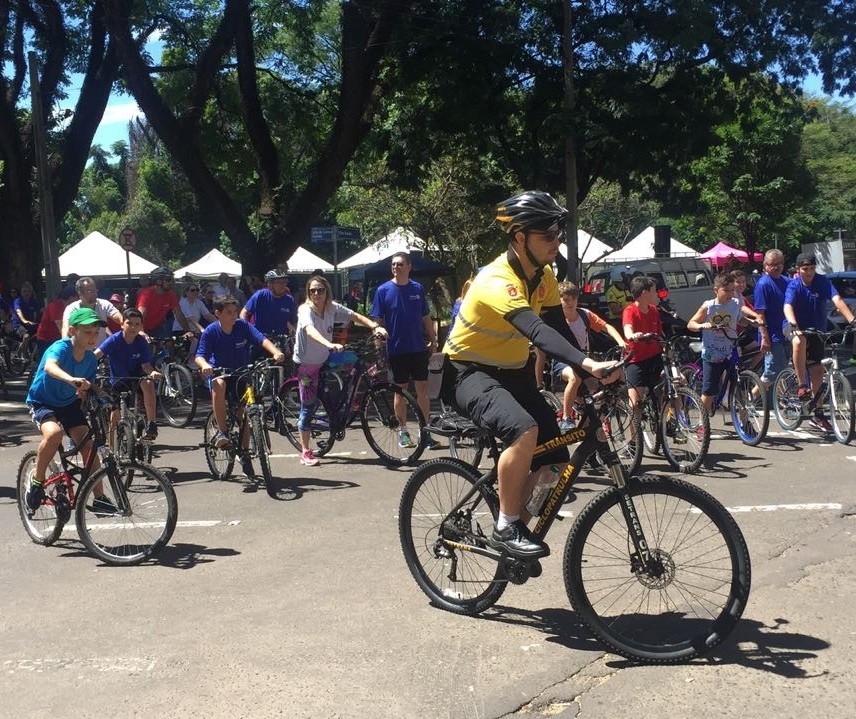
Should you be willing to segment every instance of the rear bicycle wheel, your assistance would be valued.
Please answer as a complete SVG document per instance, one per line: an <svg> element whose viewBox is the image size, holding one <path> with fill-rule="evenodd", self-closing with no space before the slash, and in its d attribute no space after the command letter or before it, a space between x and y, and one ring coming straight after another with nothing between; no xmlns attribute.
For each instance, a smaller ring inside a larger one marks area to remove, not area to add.
<svg viewBox="0 0 856 719"><path fill-rule="evenodd" d="M403 490L399 510L399 534L405 561L414 579L433 604L452 613L472 615L480 613L494 604L501 596L507 585L497 560L463 548L468 547L487 548L486 538L492 531L498 512L498 499L491 487L483 487L464 505L450 514L478 480L479 472L459 460L440 458L426 462L411 474Z"/></svg>
<svg viewBox="0 0 856 719"><path fill-rule="evenodd" d="M748 370L739 371L736 379L730 383L729 392L729 404L733 425L738 435L747 446L755 446L761 442L766 435L769 424L769 408L767 392L760 378L755 372Z"/></svg>
<svg viewBox="0 0 856 719"><path fill-rule="evenodd" d="M690 389L683 387L675 387L675 397L665 400L660 419L660 433L664 455L671 466L678 471L686 473L694 473L700 468L707 454L710 440L710 424L709 417L698 395Z"/></svg>
<svg viewBox="0 0 856 719"><path fill-rule="evenodd" d="M45 487L46 496L41 505L32 514L26 504L26 496L35 476L37 451L28 451L22 459L17 470L17 501L20 517L26 532L35 543L45 546L53 544L59 537L65 524L71 515L64 487L60 489L61 485L55 484ZM52 460L47 472L49 477L59 471L59 465Z"/></svg>
<svg viewBox="0 0 856 719"><path fill-rule="evenodd" d="M191 371L182 364L174 363L169 363L163 368L164 378L160 383L158 391L158 399L163 416L171 426L179 428L185 427L194 419L197 403L196 391Z"/></svg>
<svg viewBox="0 0 856 719"><path fill-rule="evenodd" d="M361 405L362 425L365 436L372 449L385 464L392 466L412 465L420 457L424 448L423 438L425 422L417 402L410 394L397 385L389 383L372 383ZM400 418L396 413L396 408L402 413Z"/></svg>
<svg viewBox="0 0 856 719"><path fill-rule="evenodd" d="M110 465L103 466L83 483L77 498L76 522L78 533L83 543L90 552L106 563L116 565L131 565L138 564L157 554L170 539L174 531L178 515L177 499L171 483L163 474L150 465L131 463L115 472Z"/></svg>
<svg viewBox="0 0 856 719"><path fill-rule="evenodd" d="M618 456L627 477L636 474L641 466L643 451L643 434L641 420L635 417L633 410L627 399L618 398L608 408L605 418L609 424L610 436L608 440Z"/></svg>
<svg viewBox="0 0 856 719"><path fill-rule="evenodd" d="M659 429L659 409L654 398L650 397L650 391L641 404L640 429L644 447L652 457L660 454L661 450L661 441Z"/></svg>
<svg viewBox="0 0 856 719"><path fill-rule="evenodd" d="M802 422L802 406L797 394L799 384L796 373L792 367L788 367L779 373L774 383L772 392L773 408L777 421L782 429L787 431L796 430Z"/></svg>
<svg viewBox="0 0 856 719"><path fill-rule="evenodd" d="M290 378L283 383L276 394L276 422L279 433L285 435L292 446L299 452L302 448L298 427L301 403L299 393L299 383L297 378ZM331 427L332 412L325 394L321 391L318 396L318 404L310 426L310 447L315 455L319 457L323 456L331 450L335 442Z"/></svg>
<svg viewBox="0 0 856 719"><path fill-rule="evenodd" d="M568 536L563 559L565 589L576 612L597 638L612 651L635 661L658 664L680 663L711 650L731 633L746 607L750 589L750 557L743 535L733 518L717 500L693 484L666 477L646 475L629 479L625 492L613 487L602 492L582 510ZM648 547L647 569L630 539L631 533L623 504L631 499Z"/></svg>
<svg viewBox="0 0 856 719"><path fill-rule="evenodd" d="M117 424L113 432L113 447L117 460L123 465L134 460L136 457L137 442L136 441L135 430L127 420L121 419Z"/></svg>
<svg viewBox="0 0 856 719"><path fill-rule="evenodd" d="M217 448L213 443L213 439L219 431L213 411L207 417L203 432L203 438L205 457L213 478L217 480L227 479L231 474L235 460L237 448L235 437L237 433L236 423L232 417L228 417L229 425L227 434L232 441L231 447Z"/></svg>
<svg viewBox="0 0 856 719"><path fill-rule="evenodd" d="M460 431L460 432L449 437L449 453L452 458L456 458L475 468L479 468L485 449L488 445L488 441L476 427L472 427Z"/></svg>
<svg viewBox="0 0 856 719"><path fill-rule="evenodd" d="M270 485L272 481L272 475L270 461L271 446L267 429L264 424L260 415L256 414L250 418L250 422L251 439L255 451L254 453L258 460L266 486L270 491Z"/></svg>
<svg viewBox="0 0 856 719"><path fill-rule="evenodd" d="M846 444L852 439L854 431L854 400L851 386L846 376L841 371L833 371L830 377L828 402L830 419L836 439L839 443Z"/></svg>

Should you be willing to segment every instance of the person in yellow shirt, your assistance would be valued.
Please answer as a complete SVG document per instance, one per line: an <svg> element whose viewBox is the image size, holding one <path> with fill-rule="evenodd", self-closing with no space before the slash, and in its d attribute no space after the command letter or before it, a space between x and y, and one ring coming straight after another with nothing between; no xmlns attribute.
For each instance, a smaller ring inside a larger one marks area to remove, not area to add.
<svg viewBox="0 0 856 719"><path fill-rule="evenodd" d="M570 331L562 313L557 280L551 266L557 254L568 212L544 191L526 191L498 204L496 221L509 236L509 249L477 273L464 300L443 351L450 359L451 387L444 396L464 415L502 440L506 447L498 460L499 514L494 531L487 540L491 547L516 558L534 560L549 554L549 547L535 538L525 525L529 518L524 503L542 472L550 472L550 465L567 463L568 453L564 447L533 459L534 448L538 445L560 435L556 416L537 389L529 351L529 343L580 371L601 377L613 367L612 362L595 362L574 346ZM617 371L607 381L617 379Z"/></svg>
<svg viewBox="0 0 856 719"><path fill-rule="evenodd" d="M629 283L626 276L622 273L621 278L618 282L612 283L605 293L605 297L608 307L607 318L610 324L617 328L621 328L621 321L623 310L632 300L628 287Z"/></svg>

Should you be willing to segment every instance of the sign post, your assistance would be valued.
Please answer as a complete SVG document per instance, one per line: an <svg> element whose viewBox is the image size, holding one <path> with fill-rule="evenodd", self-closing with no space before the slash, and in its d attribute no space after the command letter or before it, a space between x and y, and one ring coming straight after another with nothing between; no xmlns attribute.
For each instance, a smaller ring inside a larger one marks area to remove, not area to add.
<svg viewBox="0 0 856 719"><path fill-rule="evenodd" d="M339 239L359 242L361 235L359 228L349 227L332 226L330 227L311 227L311 243L323 243L332 242L333 246L334 286L334 293L338 299L344 296L343 295L338 268L338 243Z"/></svg>
<svg viewBox="0 0 856 719"><path fill-rule="evenodd" d="M129 227L124 227L120 233L120 244L126 253L127 283L127 290L130 294L132 290L130 264L130 252L134 250L136 246L136 235L134 230Z"/></svg>

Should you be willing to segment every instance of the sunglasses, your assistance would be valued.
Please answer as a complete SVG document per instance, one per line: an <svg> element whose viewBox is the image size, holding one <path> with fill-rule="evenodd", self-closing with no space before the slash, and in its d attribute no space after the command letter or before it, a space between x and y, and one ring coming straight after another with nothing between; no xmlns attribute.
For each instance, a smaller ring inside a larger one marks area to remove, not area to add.
<svg viewBox="0 0 856 719"><path fill-rule="evenodd" d="M816 263L805 263L799 266L801 268L812 268L816 267Z"/></svg>
<svg viewBox="0 0 856 719"><path fill-rule="evenodd" d="M188 289L188 292L199 292L199 288L195 288L193 287Z"/></svg>
<svg viewBox="0 0 856 719"><path fill-rule="evenodd" d="M325 294L326 292L326 288L322 287L315 287L309 289L309 293L312 294Z"/></svg>

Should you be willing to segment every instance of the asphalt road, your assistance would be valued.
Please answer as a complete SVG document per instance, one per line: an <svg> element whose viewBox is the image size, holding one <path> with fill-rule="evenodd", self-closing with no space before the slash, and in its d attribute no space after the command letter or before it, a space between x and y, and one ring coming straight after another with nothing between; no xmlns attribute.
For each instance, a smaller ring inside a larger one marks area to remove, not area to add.
<svg viewBox="0 0 856 719"><path fill-rule="evenodd" d="M15 473L20 456L35 446L35 435L19 405L0 403L0 464L6 472L0 487L0 717L330 717L487 719L497 717L782 717L851 717L856 696L851 676L856 620L852 607L856 578L853 475L856 450L806 432L776 433L759 448L746 448L718 421L706 471L691 478L732 508L750 547L754 580L749 605L734 636L711 657L678 667L639 667L605 652L577 621L562 587L561 548L572 522L556 523L548 540L554 549L539 579L508 588L498 605L478 618L458 617L431 607L404 565L397 533L397 503L409 470L390 470L377 463L359 432L353 430L319 468L303 468L283 439L275 446L279 496L276 501L242 477L216 483L209 478L201 449L201 429L162 429L155 464L171 475L179 500L179 523L171 543L155 562L132 568L107 567L85 553L71 526L56 546L45 548L31 543L21 527L16 504ZM585 474L568 513L575 514L605 483L603 476ZM645 470L666 472L664 464L645 460Z"/></svg>

